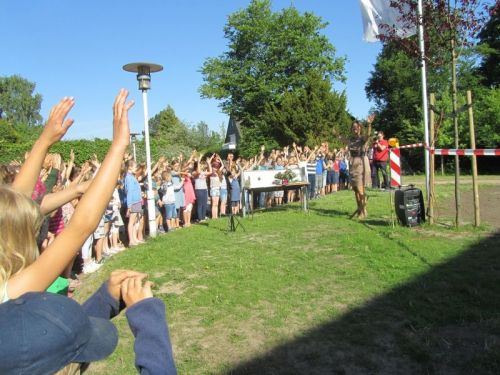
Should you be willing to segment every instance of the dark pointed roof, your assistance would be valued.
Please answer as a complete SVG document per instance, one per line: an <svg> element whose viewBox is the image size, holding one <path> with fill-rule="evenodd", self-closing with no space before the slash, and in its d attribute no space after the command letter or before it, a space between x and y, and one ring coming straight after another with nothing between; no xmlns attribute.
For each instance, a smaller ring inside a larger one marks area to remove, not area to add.
<svg viewBox="0 0 500 375"><path fill-rule="evenodd" d="M223 149L236 149L240 141L241 135L241 129L240 127L241 121L236 119L232 114L229 119L224 146L223 144Z"/></svg>

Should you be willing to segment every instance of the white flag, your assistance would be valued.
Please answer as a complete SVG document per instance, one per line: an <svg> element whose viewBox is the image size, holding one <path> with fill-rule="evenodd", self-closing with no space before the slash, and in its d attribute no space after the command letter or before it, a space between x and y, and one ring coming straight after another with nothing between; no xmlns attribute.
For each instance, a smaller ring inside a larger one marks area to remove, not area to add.
<svg viewBox="0 0 500 375"><path fill-rule="evenodd" d="M364 40L370 42L376 42L380 40L376 37L380 34L383 34L382 30L379 30L379 24L385 24L395 28L398 36L404 38L416 34L416 26L409 27L401 22L401 15L398 9L390 6L390 0L359 0L360 2L361 11L364 29Z"/></svg>

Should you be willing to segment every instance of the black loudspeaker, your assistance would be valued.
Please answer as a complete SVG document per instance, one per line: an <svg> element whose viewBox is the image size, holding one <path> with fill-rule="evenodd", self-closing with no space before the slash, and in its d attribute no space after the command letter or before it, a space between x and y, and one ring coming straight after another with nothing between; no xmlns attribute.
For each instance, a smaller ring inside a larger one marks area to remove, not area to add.
<svg viewBox="0 0 500 375"><path fill-rule="evenodd" d="M425 213L423 195L421 190L411 185L410 186L398 188L395 192L395 211L399 222L403 225L412 227L425 222Z"/></svg>

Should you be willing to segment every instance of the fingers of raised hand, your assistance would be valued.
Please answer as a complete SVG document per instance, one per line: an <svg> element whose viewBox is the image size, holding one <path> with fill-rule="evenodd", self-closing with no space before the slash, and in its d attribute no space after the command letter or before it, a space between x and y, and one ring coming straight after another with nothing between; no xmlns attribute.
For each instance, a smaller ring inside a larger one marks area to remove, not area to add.
<svg viewBox="0 0 500 375"><path fill-rule="evenodd" d="M57 104L51 109L47 123L44 129L45 136L48 136L51 142L55 142L59 140L66 132L69 127L74 123L74 119L65 119L67 115L75 103L74 98L70 97L65 97Z"/></svg>
<svg viewBox="0 0 500 375"><path fill-rule="evenodd" d="M119 93L115 99L113 106L113 113L114 117L113 124L114 132L113 137L114 141L121 142L127 145L129 144L129 135L128 110L134 105L134 101L125 102L128 96L128 91L122 88Z"/></svg>
<svg viewBox="0 0 500 375"><path fill-rule="evenodd" d="M120 89L120 90L118 94L115 98L115 100L113 104L113 114L115 119L120 117L123 106L128 95L128 91L124 89Z"/></svg>

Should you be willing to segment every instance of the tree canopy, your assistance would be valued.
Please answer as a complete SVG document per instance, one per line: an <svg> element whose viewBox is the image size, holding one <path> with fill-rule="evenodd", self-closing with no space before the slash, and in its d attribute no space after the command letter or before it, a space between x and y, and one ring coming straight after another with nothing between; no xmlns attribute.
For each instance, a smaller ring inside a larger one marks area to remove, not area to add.
<svg viewBox="0 0 500 375"><path fill-rule="evenodd" d="M479 34L479 47L478 49L482 56L482 61L479 68L479 71L483 79L484 84L491 87L500 85L500 3L497 3L496 7L492 7L491 12L491 17Z"/></svg>
<svg viewBox="0 0 500 375"><path fill-rule="evenodd" d="M149 120L151 139L152 158L157 158L163 154L169 158L178 156L181 152L188 156L194 148L202 153L210 151L214 152L219 151L222 145L225 134L220 134L214 131L211 131L206 123L202 121L195 125L190 126L178 118L174 110L170 105L165 108ZM138 155L142 155L144 146L142 141L138 143L139 150ZM137 158L142 162L142 158Z"/></svg>
<svg viewBox="0 0 500 375"><path fill-rule="evenodd" d="M40 113L40 109L42 100L42 95L34 93L36 85L33 83L17 75L5 77L0 77L0 118L3 118L13 125L20 125L35 126L40 124L42 120Z"/></svg>
<svg viewBox="0 0 500 375"><path fill-rule="evenodd" d="M247 8L236 12L228 17L228 21L224 28L224 34L228 41L229 50L219 57L206 59L201 70L205 82L200 88L201 97L221 99L221 107L225 113L230 114L241 120L243 145L248 154L254 151L257 140L269 145L291 140L312 140L311 134L318 134L316 116L308 117L303 111L311 108L312 101L325 101L314 105L327 108L334 99L345 105L345 97L332 92L330 80L344 80L344 58L335 57L335 49L325 36L319 32L327 25L320 18L311 13L300 14L295 7L291 7L272 13L270 0L253 0ZM306 91L319 93L315 96L305 96ZM330 85L321 87L320 81L326 81ZM285 137L279 137L281 130L286 131ZM288 113L280 114L281 109ZM291 106L298 101L300 105Z"/></svg>

